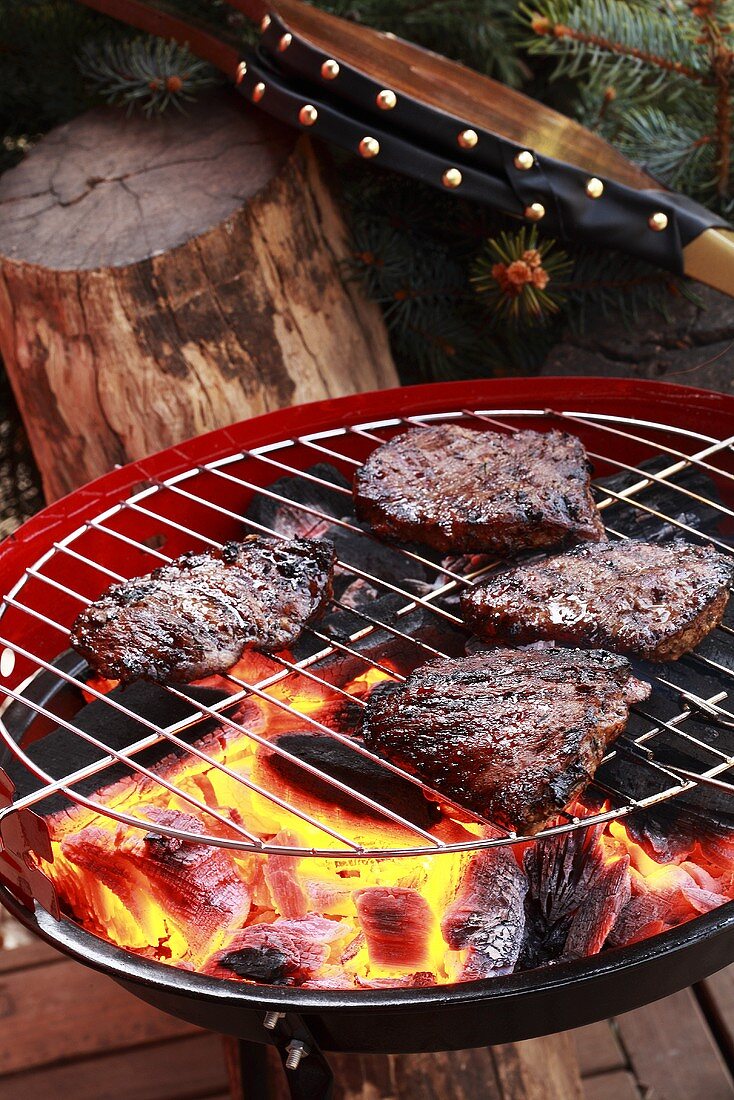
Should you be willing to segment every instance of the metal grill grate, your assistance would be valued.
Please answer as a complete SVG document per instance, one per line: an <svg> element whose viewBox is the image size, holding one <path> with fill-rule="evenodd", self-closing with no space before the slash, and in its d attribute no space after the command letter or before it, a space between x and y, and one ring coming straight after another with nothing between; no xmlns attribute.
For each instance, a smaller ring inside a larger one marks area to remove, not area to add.
<svg viewBox="0 0 734 1100"><path fill-rule="evenodd" d="M595 491L609 537L628 538L614 522L626 509L693 539L711 542L728 555L734 552L726 533L734 512L724 500L734 500L734 472L730 469L733 438L720 439L653 421L577 411L513 409L462 409L443 413L384 420L302 436L224 457L148 485L69 534L35 562L5 597L0 615L0 693L105 753L93 763L57 779L39 768L0 722L0 734L10 750L44 785L16 801L3 814L42 803L53 792L128 826L150 831L146 817L116 810L74 789L81 782L116 763L182 799L208 824L199 834L155 823L156 832L186 840L257 852L340 857L413 856L502 845L528 839L508 832L450 844L400 814L286 750L224 712L248 697L297 717L300 725L335 739L446 804L448 800L415 777L369 752L364 746L312 714L272 693L275 685L313 683L328 696L349 697L358 708L364 702L324 676L324 662L340 653L400 681L404 676L359 651L360 643L379 629L416 648L422 661L445 653L416 629L411 618L418 609L433 618L439 628L462 628L462 621L452 608L452 597L495 569L499 563L482 559L437 562L412 550L398 547L394 552L430 571L434 585L420 593L366 570L355 561L339 560L337 568L402 601L388 622L335 600L334 605L363 624L347 637L334 636L320 623L308 628L319 648L300 660L269 656L277 671L255 683L243 680L234 670L227 675L235 693L211 707L197 702L195 714L173 726L159 727L54 664L77 612L110 584L150 570L187 550L215 547L246 532L287 537L246 514L253 499L265 499L350 532L357 540L374 539L350 518L350 490L319 477L308 467L325 459L350 474L375 446L408 425L447 420L511 432L521 426L565 428L581 436L601 475L629 474L630 484L613 488L596 481ZM734 787L720 777L734 765L734 758L716 743L722 729L734 729L730 682L734 674L734 629L722 623L716 634L731 651L731 667L700 652L652 674L648 665L643 674L655 687L647 707L634 707L635 727L618 740L605 761L627 754L655 787L638 799L597 777L595 788L606 801L601 810L581 819L566 815L534 836L546 837L622 817L703 786L732 794ZM395 844L395 828L387 832L385 847L369 848L216 758L206 747L183 740L180 734L213 719L360 803L398 830L406 842ZM308 849L263 840L135 758L144 749L163 743L189 754L281 808L294 829L302 821L321 830L325 845ZM29 678L14 680L16 662L71 685L144 726L147 735L115 752L75 724L25 696ZM296 485L319 484L344 497L344 518L337 519L272 487L286 476ZM656 747L664 734L704 758L698 768L680 767L660 758ZM703 534L691 521L690 508L704 509L717 519L717 534ZM712 496L675 481L685 471L703 474ZM699 692L684 681L683 668L693 668L709 686ZM34 649L19 644L19 626L34 622ZM674 715L656 706L657 698L678 703ZM656 469L639 469L645 459L656 459ZM190 702L177 687L164 690ZM660 489L666 490L666 509L660 507Z"/></svg>

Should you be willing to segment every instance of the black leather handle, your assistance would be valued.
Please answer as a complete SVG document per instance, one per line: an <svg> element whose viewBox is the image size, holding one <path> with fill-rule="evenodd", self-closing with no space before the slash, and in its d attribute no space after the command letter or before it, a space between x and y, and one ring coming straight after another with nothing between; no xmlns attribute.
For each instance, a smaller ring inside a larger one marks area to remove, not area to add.
<svg viewBox="0 0 734 1100"><path fill-rule="evenodd" d="M354 114L344 113L341 106L329 101L319 89L313 89L301 83L296 86L264 57L255 53L242 55L247 69L237 87L242 95L274 117L323 139L381 166L395 170L441 188L444 173L457 165L456 161L409 142L396 134ZM511 215L522 216L521 204L508 184L497 177L472 168L462 168L461 192L464 196L496 207ZM310 106L316 113L314 121L302 122L301 111ZM368 139L377 143L376 151L369 143Z"/></svg>
<svg viewBox="0 0 734 1100"><path fill-rule="evenodd" d="M637 190L611 180L601 180L602 194L593 198L588 174L568 164L537 154L486 130L477 130L478 141L472 150L460 148L456 140L460 120L401 95L394 108L384 111L368 106L375 101L374 82L360 74L350 86L361 94L369 86L363 105L342 97L342 64L337 79L310 78L317 63L319 74L326 57L293 35L284 51L279 47L284 34L291 34L280 20L274 17L264 34L260 50L244 55L245 69L239 87L242 94L275 117L395 171L532 223L541 220L545 231L562 240L581 240L595 245L622 250L676 274L683 274L683 247L710 227L729 228L728 223L686 197L660 189ZM308 58L308 70L296 77L284 72L283 57ZM427 135L429 117L433 121L430 141Z"/></svg>
<svg viewBox="0 0 734 1100"><path fill-rule="evenodd" d="M338 58L330 58L273 14L261 37L260 54L262 63L271 65L270 81L278 81L277 97L291 89L297 100L316 106L319 114L312 131L345 148L354 148L360 134L374 136L381 146L375 162L442 188L447 167L460 171L460 182L451 189L467 198L494 206L507 214L542 221L544 230L562 240L578 240L627 252L677 274L683 274L683 248L708 228L731 228L727 222L686 197L663 189L639 190L606 178L595 179L572 165L540 154L401 92L393 98L379 98L386 90L372 78ZM262 107L271 109L263 98Z"/></svg>

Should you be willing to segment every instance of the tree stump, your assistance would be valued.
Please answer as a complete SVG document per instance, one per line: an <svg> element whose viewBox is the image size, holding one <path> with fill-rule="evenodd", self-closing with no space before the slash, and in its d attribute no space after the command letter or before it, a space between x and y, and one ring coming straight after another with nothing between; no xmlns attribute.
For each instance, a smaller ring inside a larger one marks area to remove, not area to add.
<svg viewBox="0 0 734 1100"><path fill-rule="evenodd" d="M49 500L112 468L202 432L285 405L398 384L378 306L368 302L344 270L346 251L344 225L309 141L273 121L229 92L219 91L196 102L187 112L150 120L111 108L97 108L48 134L20 165L0 178L0 347Z"/></svg>

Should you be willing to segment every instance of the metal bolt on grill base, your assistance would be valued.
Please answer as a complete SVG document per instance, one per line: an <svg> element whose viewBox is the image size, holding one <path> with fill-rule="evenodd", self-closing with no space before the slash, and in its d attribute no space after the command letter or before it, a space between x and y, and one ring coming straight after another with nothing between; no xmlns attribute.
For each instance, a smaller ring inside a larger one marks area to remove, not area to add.
<svg viewBox="0 0 734 1100"><path fill-rule="evenodd" d="M274 1030L280 1020L284 1018L285 1013L270 1011L265 1014L263 1022L263 1028L270 1030Z"/></svg>
<svg viewBox="0 0 734 1100"><path fill-rule="evenodd" d="M301 1060L309 1055L309 1048L306 1044L299 1040L292 1040L287 1047L287 1056L285 1062L286 1069L291 1070L296 1070L300 1064Z"/></svg>

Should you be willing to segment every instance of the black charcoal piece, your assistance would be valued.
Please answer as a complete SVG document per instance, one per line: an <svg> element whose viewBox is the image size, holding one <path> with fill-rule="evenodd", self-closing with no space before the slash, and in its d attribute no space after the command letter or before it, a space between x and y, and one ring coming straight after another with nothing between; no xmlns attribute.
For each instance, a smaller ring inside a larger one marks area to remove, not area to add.
<svg viewBox="0 0 734 1100"><path fill-rule="evenodd" d="M436 803L429 801L420 788L327 735L304 733L288 733L274 739L274 744L358 792L370 798L422 828L428 828L440 819L440 811ZM384 816L346 793L313 775L289 760L273 753L268 756L268 765L291 784L313 796L342 807L362 817L375 818L384 821Z"/></svg>
<svg viewBox="0 0 734 1100"><path fill-rule="evenodd" d="M628 502L618 500L603 511L603 521L616 531L627 536L650 541L666 541L675 536L691 539L695 537L675 524L682 523L704 535L722 537L719 529L723 516L717 508L659 482L654 482L647 487L632 494ZM720 505L722 501L714 480L703 470L691 466L671 477L671 486L677 486ZM594 483L598 490L596 500L602 500L605 486L618 494L639 482L639 475L630 471L624 471L612 476L599 479ZM638 470L656 474L676 462L675 455L662 455L639 463ZM670 524L663 516L677 522ZM639 502L644 508L636 507L634 502Z"/></svg>
<svg viewBox="0 0 734 1100"><path fill-rule="evenodd" d="M246 948L226 954L219 959L219 968L229 971L241 978L265 984L275 984L283 981L286 974L288 959L285 954L272 947L260 947L256 948Z"/></svg>
<svg viewBox="0 0 734 1100"><path fill-rule="evenodd" d="M528 891L525 897L525 936L517 969L529 969L565 958L585 957L600 951L630 895L630 885L627 859L608 864L600 840L603 826L595 826L535 842L525 851L524 868L528 883Z"/></svg>
<svg viewBox="0 0 734 1100"><path fill-rule="evenodd" d="M85 705L75 715L64 718L80 730L94 737L108 748L119 751L152 734L152 730L137 718L143 717L157 728L164 728L179 723L195 714L197 701L210 708L228 696L223 692L208 688L187 686L180 690L192 700L183 700L157 685L140 681L129 686L114 688L107 697L125 707L130 714L123 713L105 701L97 700ZM97 761L108 754L61 725L27 747L26 752L36 765L54 778L60 778ZM18 798L44 787L44 783L7 750L1 764L15 786ZM87 796L133 772L124 764L114 764L74 785L75 792ZM134 759L147 768L179 750L165 739L136 754ZM213 718L207 718L178 733L178 737L190 744L216 729L218 724ZM62 795L53 795L33 808L46 816L69 807L69 799ZM23 727L30 709L16 703L19 727ZM60 691L68 689L63 681L57 681ZM6 726L14 731L6 713Z"/></svg>

